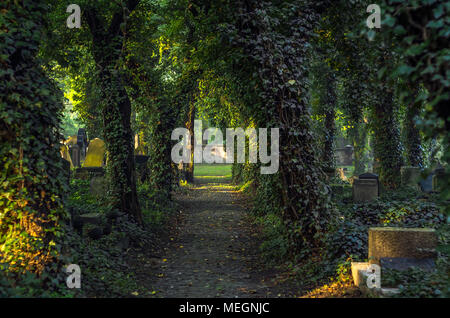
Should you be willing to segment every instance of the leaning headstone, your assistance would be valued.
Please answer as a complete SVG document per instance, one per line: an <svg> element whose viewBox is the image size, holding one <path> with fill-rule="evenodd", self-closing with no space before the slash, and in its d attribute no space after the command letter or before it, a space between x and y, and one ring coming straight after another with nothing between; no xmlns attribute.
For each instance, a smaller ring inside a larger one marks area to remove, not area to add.
<svg viewBox="0 0 450 318"><path fill-rule="evenodd" d="M419 189L419 182L421 179L421 171L420 167L406 166L402 166L401 169L401 181L402 185L414 187L414 188Z"/></svg>
<svg viewBox="0 0 450 318"><path fill-rule="evenodd" d="M96 139L91 140L88 147L86 156L85 160L83 164L83 167L102 167L106 151L106 147L104 141L98 138L94 138Z"/></svg>
<svg viewBox="0 0 450 318"><path fill-rule="evenodd" d="M375 200L379 195L379 186L378 177L376 174L366 173L361 175L353 180L353 201L358 203L363 202L369 202Z"/></svg>
<svg viewBox="0 0 450 318"><path fill-rule="evenodd" d="M375 227L369 229L369 263L380 265L385 267L399 270L406 269L412 266L418 266L426 269L434 266L434 260L436 257L435 249L438 242L437 236L435 230L431 228L407 228L385 227Z"/></svg>

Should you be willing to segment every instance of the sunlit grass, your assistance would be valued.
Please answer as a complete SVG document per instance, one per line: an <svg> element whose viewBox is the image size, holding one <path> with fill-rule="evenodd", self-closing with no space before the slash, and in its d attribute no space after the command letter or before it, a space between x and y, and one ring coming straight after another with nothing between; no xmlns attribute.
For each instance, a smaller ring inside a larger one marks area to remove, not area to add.
<svg viewBox="0 0 450 318"><path fill-rule="evenodd" d="M232 175L231 170L232 165L218 165L210 164L212 165L204 164L196 164L194 168L194 176L196 177L211 178L231 178Z"/></svg>

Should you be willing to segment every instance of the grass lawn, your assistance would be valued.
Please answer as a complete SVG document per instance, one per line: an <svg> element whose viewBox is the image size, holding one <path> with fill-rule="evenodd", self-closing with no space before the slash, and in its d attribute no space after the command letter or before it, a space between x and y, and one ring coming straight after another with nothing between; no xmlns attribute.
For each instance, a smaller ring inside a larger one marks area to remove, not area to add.
<svg viewBox="0 0 450 318"><path fill-rule="evenodd" d="M230 179L232 175L231 170L232 164L228 165L200 164L195 164L194 169L194 177L209 182L216 182L225 181L225 179Z"/></svg>

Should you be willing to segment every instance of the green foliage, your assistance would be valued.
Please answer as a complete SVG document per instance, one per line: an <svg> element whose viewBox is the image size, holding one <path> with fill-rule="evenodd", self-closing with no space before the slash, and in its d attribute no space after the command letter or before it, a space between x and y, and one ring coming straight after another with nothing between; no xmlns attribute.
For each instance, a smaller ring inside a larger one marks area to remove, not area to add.
<svg viewBox="0 0 450 318"><path fill-rule="evenodd" d="M264 215L263 217L258 217L255 219L255 223L263 228L263 234L264 240L260 247L261 252L267 263L271 265L277 264L283 261L289 255L290 251L287 232L285 227L283 223L283 219L278 215L274 213Z"/></svg>
<svg viewBox="0 0 450 318"><path fill-rule="evenodd" d="M66 187L62 181L64 179L63 164L59 154L61 112L63 108L62 97L55 84L47 78L40 66L37 57L39 43L42 33L43 15L46 11L46 6L40 2L30 1L3 1L0 6L0 62L2 66L0 70L0 169L1 173L0 210L0 262L9 264L9 270L42 272L45 265L57 255L56 242L61 234L57 225L64 216L61 206L63 192Z"/></svg>

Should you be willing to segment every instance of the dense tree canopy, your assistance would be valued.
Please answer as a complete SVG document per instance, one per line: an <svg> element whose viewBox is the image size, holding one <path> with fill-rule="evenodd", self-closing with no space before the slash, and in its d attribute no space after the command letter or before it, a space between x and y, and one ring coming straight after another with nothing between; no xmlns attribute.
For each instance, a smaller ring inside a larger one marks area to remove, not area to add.
<svg viewBox="0 0 450 318"><path fill-rule="evenodd" d="M66 11L70 1L48 0L6 0L0 6L0 139L1 143L0 260L10 272L27 271L41 273L46 265L62 258L67 247L62 237L71 237L76 218L73 192L67 193L67 170L59 154L61 143L74 129L74 116L66 113L71 108L91 140L98 137L105 141L107 151L105 212L126 215L135 232L148 230L149 213L167 208L183 182L194 184L194 151L179 173L178 162L171 162L172 132L176 127L185 127L191 133L190 144L194 144L194 121L198 119L225 132L225 128L279 128L279 170L274 174L260 174L261 162L232 163L232 179L237 184L251 184L253 212L270 223L273 217L278 223L281 256L294 262L330 258L343 260L360 251L361 236L341 203L336 203L336 189L368 171L377 173L382 190L389 195L403 192L401 166L420 167L424 176L443 165L444 176L437 200L436 214L446 212L448 221L450 191L449 182L449 50L448 45L450 4L444 0L381 1L381 28L369 28L366 23L370 1L362 0L264 0L166 0L76 1L81 9L81 28L68 28L66 21L71 13ZM347 144L353 146L353 160L347 177L337 181L335 152ZM340 236L348 233L358 243L346 250ZM148 162L136 164L135 155L148 155ZM252 145L246 139L246 150Z"/></svg>

